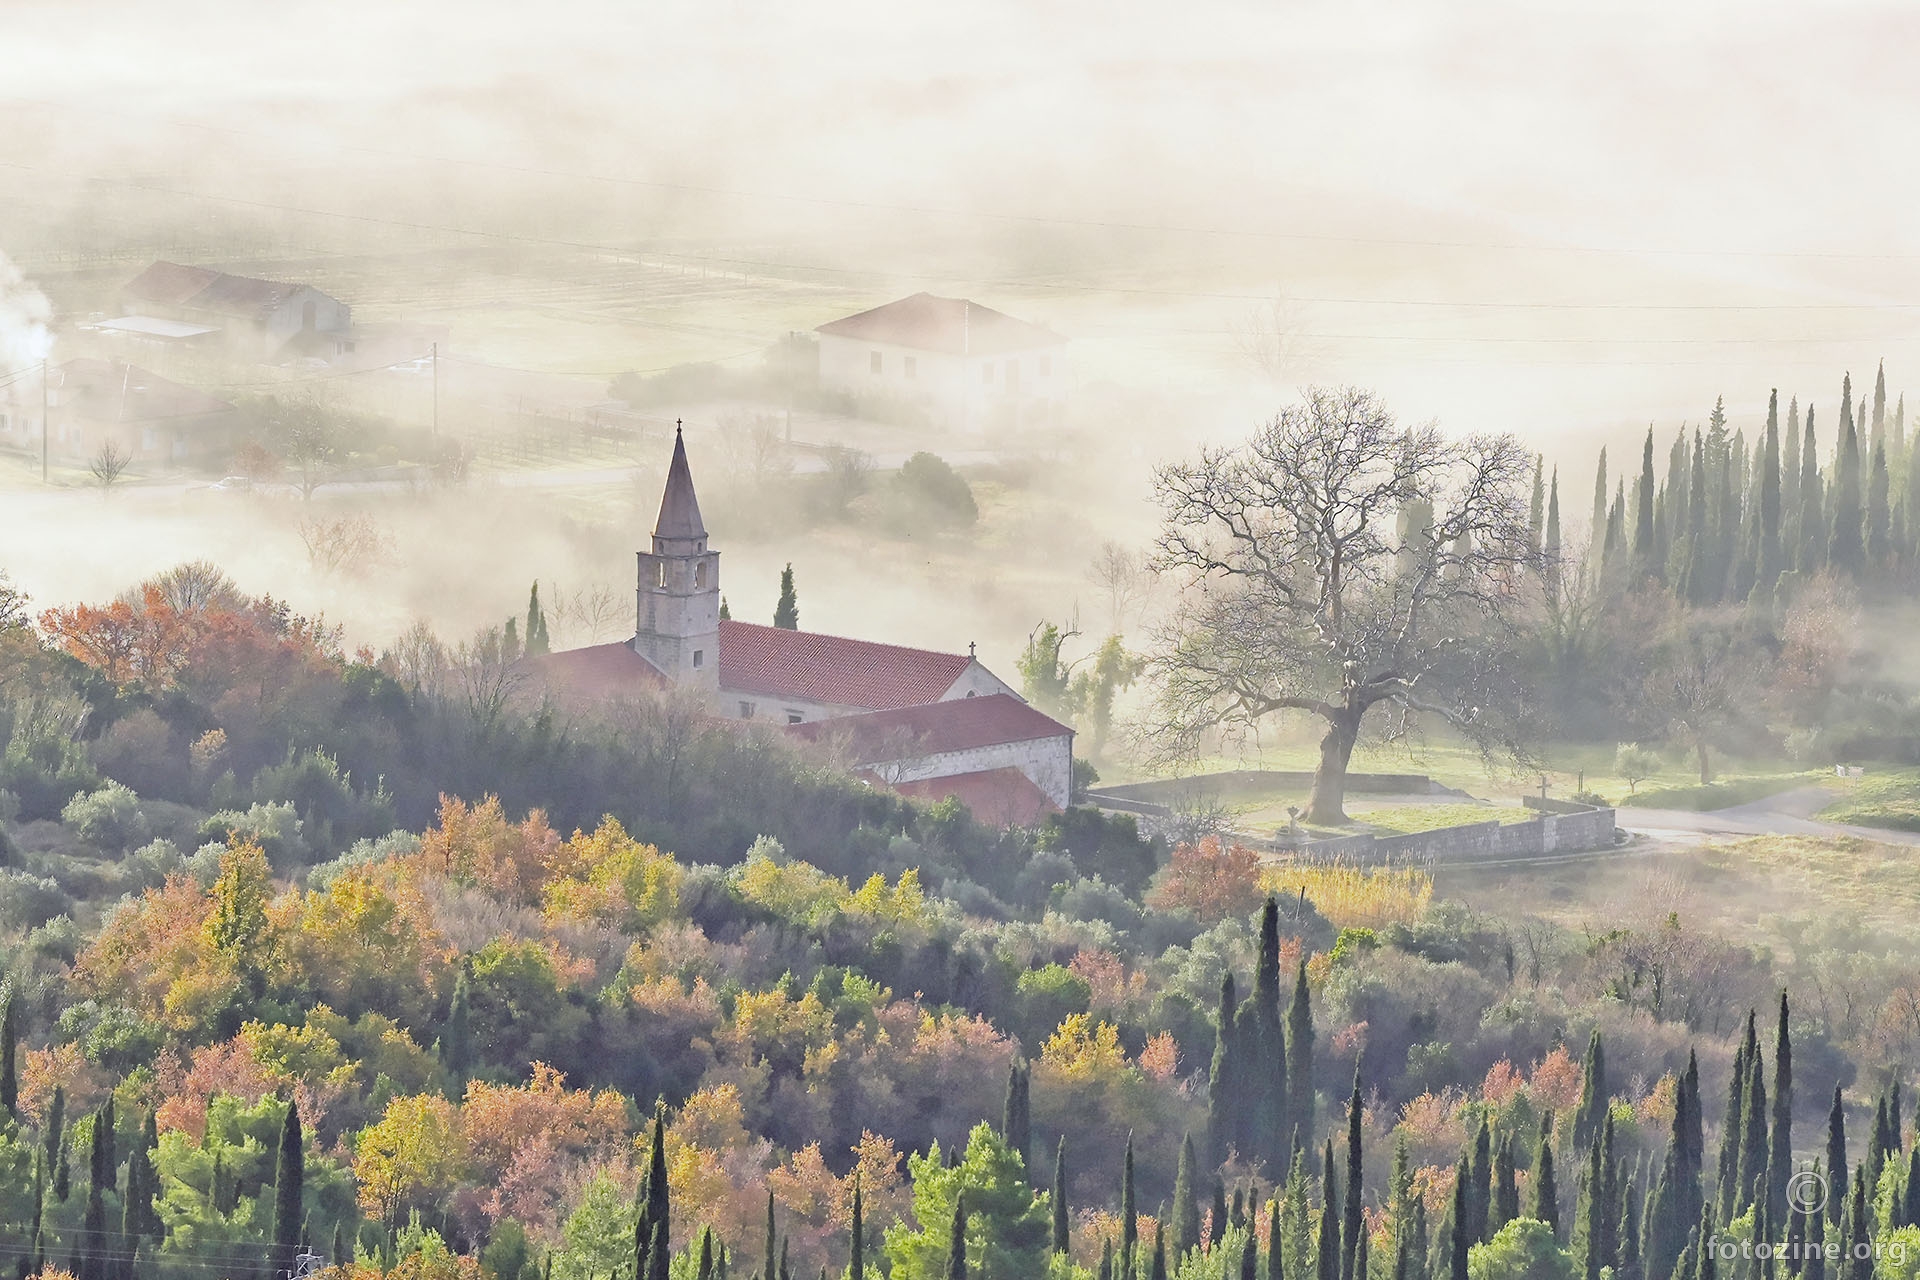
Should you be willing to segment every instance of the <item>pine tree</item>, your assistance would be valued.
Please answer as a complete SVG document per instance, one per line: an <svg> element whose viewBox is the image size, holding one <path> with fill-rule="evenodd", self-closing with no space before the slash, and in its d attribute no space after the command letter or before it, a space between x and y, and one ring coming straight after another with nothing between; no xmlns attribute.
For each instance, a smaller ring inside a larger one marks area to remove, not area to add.
<svg viewBox="0 0 1920 1280"><path fill-rule="evenodd" d="M1191 1135L1183 1137L1180 1150L1174 1187L1172 1212L1173 1234L1173 1257L1177 1260L1184 1258L1188 1252L1198 1246L1200 1239L1200 1216L1194 1188L1195 1156Z"/></svg>
<svg viewBox="0 0 1920 1280"><path fill-rule="evenodd" d="M780 581L780 592L773 618L773 625L779 629L798 630L798 617L797 596L792 565L788 563L783 570Z"/></svg>
<svg viewBox="0 0 1920 1280"><path fill-rule="evenodd" d="M1362 1177L1362 1111L1359 1067L1357 1062L1348 1109L1347 1160L1347 1185L1344 1203L1340 1280L1365 1280L1364 1276L1356 1271L1356 1254L1362 1235L1363 1182Z"/></svg>
<svg viewBox="0 0 1920 1280"><path fill-rule="evenodd" d="M1846 1149L1845 1120L1841 1088L1836 1084L1828 1120L1828 1133L1826 1147L1826 1167L1829 1186L1833 1185L1836 1179L1844 1179L1848 1164ZM1838 1226L1841 1212L1840 1194L1829 1194L1826 1217L1831 1224Z"/></svg>
<svg viewBox="0 0 1920 1280"><path fill-rule="evenodd" d="M1775 1222L1783 1221L1787 1211L1786 1186L1791 1175L1792 1147L1792 1057L1788 993L1783 990L1780 997L1774 1057L1773 1088L1770 1141L1767 1162L1767 1201L1770 1219Z"/></svg>
<svg viewBox="0 0 1920 1280"><path fill-rule="evenodd" d="M17 1112L18 1086L17 1063L17 1000L11 984L0 996L4 1000L0 1005L0 1113L14 1116Z"/></svg>
<svg viewBox="0 0 1920 1280"><path fill-rule="evenodd" d="M1289 1144L1305 1144L1314 1130L1315 1093L1312 1075L1313 1047L1315 1035L1305 963L1303 959L1298 965L1295 988L1288 1014L1285 1045L1286 1081L1290 1091Z"/></svg>
<svg viewBox="0 0 1920 1280"><path fill-rule="evenodd" d="M1238 1053L1234 1043L1236 994L1234 979L1230 971L1223 975L1216 1024L1216 1040L1208 1080L1208 1134L1209 1164L1216 1168L1225 1163L1235 1146L1240 1133L1239 1124L1244 1103L1237 1071Z"/></svg>
<svg viewBox="0 0 1920 1280"><path fill-rule="evenodd" d="M1065 1140L1063 1133L1057 1141L1051 1200L1051 1244L1053 1252L1063 1254L1069 1251L1069 1220L1064 1156ZM859 1188L856 1181L855 1199L856 1243L858 1239ZM859 1280L857 1273L851 1280Z"/></svg>
<svg viewBox="0 0 1920 1280"><path fill-rule="evenodd" d="M1018 1155L1024 1168L1030 1167L1031 1125L1030 1118L1030 1068L1024 1061L1016 1058L1010 1067L1003 1108L1002 1135L1009 1150Z"/></svg>
<svg viewBox="0 0 1920 1280"><path fill-rule="evenodd" d="M1558 1198L1551 1141L1553 1117L1550 1111L1543 1115L1533 1165L1533 1176L1531 1182L1532 1202L1527 1215L1544 1223L1559 1237Z"/></svg>

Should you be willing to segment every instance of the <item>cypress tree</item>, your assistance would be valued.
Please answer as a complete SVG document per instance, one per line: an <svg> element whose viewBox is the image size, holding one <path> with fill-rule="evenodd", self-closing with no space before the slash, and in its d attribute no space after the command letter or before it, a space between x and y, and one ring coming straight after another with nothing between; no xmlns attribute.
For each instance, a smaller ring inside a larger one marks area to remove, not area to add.
<svg viewBox="0 0 1920 1280"><path fill-rule="evenodd" d="M1557 470L1556 466L1551 479L1543 544L1541 553L1550 589L1557 593L1561 571L1562 545L1562 533Z"/></svg>
<svg viewBox="0 0 1920 1280"><path fill-rule="evenodd" d="M1285 1049L1286 1079L1290 1091L1289 1144L1306 1144L1314 1128L1315 1093L1312 1075L1313 1047L1315 1035L1305 963L1303 959L1298 965L1294 992L1288 1012Z"/></svg>
<svg viewBox="0 0 1920 1280"><path fill-rule="evenodd" d="M1329 1137L1324 1146L1322 1177L1322 1205L1317 1242L1316 1263L1316 1280L1340 1280L1341 1231L1337 1189L1334 1177L1334 1158L1332 1141Z"/></svg>
<svg viewBox="0 0 1920 1280"><path fill-rule="evenodd" d="M1824 1243L1829 1214L1823 1213L1816 1208L1804 1213L1806 1248L1801 1276L1803 1280L1825 1280L1824 1252ZM1830 1201L1844 1198L1838 1193L1832 1193L1827 1197Z"/></svg>
<svg viewBox="0 0 1920 1280"><path fill-rule="evenodd" d="M1607 452L1604 445L1598 453L1589 530L1590 547L1596 555L1605 541L1608 497Z"/></svg>
<svg viewBox="0 0 1920 1280"><path fill-rule="evenodd" d="M1920 1142L1916 1142L1909 1151L1907 1175L1903 1193L1899 1203L1899 1215L1894 1226L1920 1226Z"/></svg>
<svg viewBox="0 0 1920 1280"><path fill-rule="evenodd" d="M1241 1251L1239 1271L1239 1280L1258 1280L1258 1248L1256 1235L1250 1230L1246 1232Z"/></svg>
<svg viewBox="0 0 1920 1280"><path fill-rule="evenodd" d="M1030 1115L1029 1066L1017 1057L1010 1066L1003 1108L1002 1136L1009 1149L1019 1156L1023 1169L1031 1167L1030 1153L1031 1137Z"/></svg>
<svg viewBox="0 0 1920 1280"><path fill-rule="evenodd" d="M1792 1059L1788 993L1783 989L1780 999L1776 1034L1770 1142L1767 1164L1767 1200L1770 1219L1776 1222L1782 1221L1787 1213L1786 1189L1791 1173L1792 1151L1791 1138L1792 1116Z"/></svg>
<svg viewBox="0 0 1920 1280"><path fill-rule="evenodd" d="M1781 448L1776 387L1770 393L1766 433L1762 451L1758 499L1758 525L1760 533L1759 562L1759 585L1769 593L1783 566L1783 505L1781 463Z"/></svg>
<svg viewBox="0 0 1920 1280"><path fill-rule="evenodd" d="M1581 1096L1575 1115L1572 1141L1578 1146L1586 1148L1599 1138L1602 1123L1609 1109L1609 1096L1605 1073L1604 1052L1601 1034L1596 1028L1591 1034L1584 1065Z"/></svg>
<svg viewBox="0 0 1920 1280"><path fill-rule="evenodd" d="M1237 1187L1234 1192L1230 1214L1230 1222L1233 1227L1238 1228L1245 1227L1249 1220L1246 1210L1246 1194L1243 1188Z"/></svg>
<svg viewBox="0 0 1920 1280"><path fill-rule="evenodd" d="M1545 467L1543 454L1537 454L1532 467L1533 480L1529 511L1529 549L1537 554L1541 550L1544 525L1545 495Z"/></svg>
<svg viewBox="0 0 1920 1280"><path fill-rule="evenodd" d="M145 1236L159 1242L164 1232L164 1226L154 1205L154 1198L161 1190L154 1161L157 1150L157 1131L153 1112L149 1109L142 1126L140 1139L132 1150L128 1164L126 1199L123 1208L123 1233L129 1240Z"/></svg>
<svg viewBox="0 0 1920 1280"><path fill-rule="evenodd" d="M1920 429L1914 435L1913 450L1909 455L1905 470L1905 495L1902 507L1908 545L1907 552L1910 557L1920 560Z"/></svg>
<svg viewBox="0 0 1920 1280"><path fill-rule="evenodd" d="M78 1273L78 1280L112 1280L112 1259L113 1242L109 1239L106 1226L104 1194L115 1186L117 1166L113 1152L113 1100L111 1094L93 1118L89 1170L89 1183L81 1234Z"/></svg>
<svg viewBox="0 0 1920 1280"><path fill-rule="evenodd" d="M656 1103L648 1164L641 1188L644 1198L642 1210L637 1219L637 1229L644 1231L647 1244L648 1274L651 1278L656 1270L662 1278L671 1257L670 1240L669 1188L664 1148L664 1103Z"/></svg>
<svg viewBox="0 0 1920 1280"><path fill-rule="evenodd" d="M1688 477L1687 525L1679 556L1682 567L1678 588L1685 599L1696 604L1708 603L1712 595L1707 521L1706 470L1704 442L1696 431Z"/></svg>
<svg viewBox="0 0 1920 1280"><path fill-rule="evenodd" d="M1852 1280L1871 1280L1873 1273L1871 1248L1872 1244L1872 1219L1868 1199L1864 1167L1856 1167L1846 1217L1851 1221L1852 1229L1843 1236L1848 1255L1842 1272Z"/></svg>
<svg viewBox="0 0 1920 1280"><path fill-rule="evenodd" d="M714 1272L714 1255L711 1227L703 1227L699 1240L696 1270L696 1280L713 1280Z"/></svg>
<svg viewBox="0 0 1920 1280"><path fill-rule="evenodd" d="M1448 1280L1469 1280L1468 1261L1470 1245L1472 1241L1468 1224L1467 1185L1467 1162L1463 1156L1456 1170L1456 1181L1452 1205L1452 1227L1449 1238L1449 1265Z"/></svg>
<svg viewBox="0 0 1920 1280"><path fill-rule="evenodd" d="M954 1197L954 1221L947 1239L947 1280L966 1280L966 1190L960 1190Z"/></svg>
<svg viewBox="0 0 1920 1280"><path fill-rule="evenodd" d="M1745 1133L1743 1103L1748 1074L1747 1043L1744 1039L1737 1048L1729 1080L1729 1090L1723 1120L1715 1192L1720 1217L1730 1219L1734 1212L1740 1165L1740 1145Z"/></svg>
<svg viewBox="0 0 1920 1280"><path fill-rule="evenodd" d="M1176 1260L1180 1259L1199 1244L1200 1235L1199 1211L1194 1188L1194 1151L1191 1136L1186 1135L1181 1145L1173 1194L1173 1255Z"/></svg>
<svg viewBox="0 0 1920 1280"><path fill-rule="evenodd" d="M1803 575L1811 575L1826 563L1827 533L1824 509L1823 484L1818 465L1814 407L1809 404L1802 446L1800 546L1795 565Z"/></svg>
<svg viewBox="0 0 1920 1280"><path fill-rule="evenodd" d="M763 1277L767 1280L771 1280L776 1274L777 1259L779 1255L778 1240L775 1215L775 1200L770 1186L767 1193L763 1253Z"/></svg>
<svg viewBox="0 0 1920 1280"><path fill-rule="evenodd" d="M1698 1179L1704 1168L1704 1134L1703 1107L1696 1054L1690 1049L1688 1067L1681 1080L1679 1103L1676 1113L1675 1132L1681 1140L1682 1153L1686 1168L1695 1181L1694 1186L1698 1190ZM1697 1217L1697 1212L1689 1211L1688 1223Z"/></svg>
<svg viewBox="0 0 1920 1280"><path fill-rule="evenodd" d="M1877 1185L1880 1171L1884 1165L1888 1144L1887 1132L1888 1124L1886 1095L1882 1094L1877 1100L1873 1123L1869 1133L1867 1152L1862 1163L1869 1182Z"/></svg>
<svg viewBox="0 0 1920 1280"><path fill-rule="evenodd" d="M792 565L788 562L781 574L779 596L773 618L773 627L790 630L798 630L798 619L797 596Z"/></svg>
<svg viewBox="0 0 1920 1280"><path fill-rule="evenodd" d="M1469 1168L1469 1181L1465 1201L1467 1216L1465 1222L1470 1240L1474 1243L1483 1243L1488 1237L1488 1220L1491 1206L1492 1168L1491 1133L1487 1115L1483 1112L1480 1125L1475 1134Z"/></svg>
<svg viewBox="0 0 1920 1280"><path fill-rule="evenodd" d="M1654 500L1655 490L1653 430L1650 425L1645 438L1641 474L1635 490L1635 524L1632 548L1636 569L1643 572L1655 572Z"/></svg>
<svg viewBox="0 0 1920 1280"><path fill-rule="evenodd" d="M1137 1248L1137 1215L1133 1139L1130 1131L1125 1151L1121 1200L1121 1233L1120 1266L1122 1276L1129 1280L1134 1276Z"/></svg>
<svg viewBox="0 0 1920 1280"><path fill-rule="evenodd" d="M274 1268L292 1273L294 1256L299 1252L300 1232L304 1223L304 1138L296 1100L289 1100L283 1123L277 1153L274 1204Z"/></svg>
<svg viewBox="0 0 1920 1280"><path fill-rule="evenodd" d="M1790 566L1793 560L1794 536L1798 526L1800 494L1800 420L1796 395L1790 398L1785 437L1781 449L1783 568Z"/></svg>
<svg viewBox="0 0 1920 1280"><path fill-rule="evenodd" d="M1825 1166L1830 1189L1836 1178L1844 1179L1848 1165L1846 1150L1845 1121L1841 1088L1836 1084L1829 1114ZM1830 1223L1837 1226L1840 1220L1842 1195L1828 1194L1827 1217Z"/></svg>
<svg viewBox="0 0 1920 1280"><path fill-rule="evenodd" d="M1347 1145L1347 1183L1342 1230L1341 1280L1365 1279L1356 1269L1356 1254L1362 1235L1363 1182L1362 1177L1362 1113L1359 1066L1356 1061L1355 1077L1349 1101Z"/></svg>
<svg viewBox="0 0 1920 1280"><path fill-rule="evenodd" d="M1285 1280L1283 1237L1279 1193L1276 1187L1276 1196L1268 1203L1269 1244L1265 1280Z"/></svg>
<svg viewBox="0 0 1920 1280"><path fill-rule="evenodd" d="M780 1258L778 1270L779 1280L790 1280L789 1256L790 1242L790 1237L783 1239L781 1243ZM656 1231L656 1242L661 1240L660 1232ZM661 1252L663 1256L668 1256L663 1248ZM958 1207L958 1200L956 1200L956 1210Z"/></svg>
<svg viewBox="0 0 1920 1280"><path fill-rule="evenodd" d="M1161 1222L1156 1219L1152 1265L1150 1280L1168 1280L1167 1255Z"/></svg>
<svg viewBox="0 0 1920 1280"><path fill-rule="evenodd" d="M1508 1223L1520 1216L1518 1187L1511 1134L1500 1142L1495 1154L1493 1169L1494 1184L1491 1211L1487 1231L1489 1239Z"/></svg>
<svg viewBox="0 0 1920 1280"><path fill-rule="evenodd" d="M17 1000L10 984L3 994L3 999L0 1003L0 1113L14 1116L17 1112L18 1086L17 1063Z"/></svg>
<svg viewBox="0 0 1920 1280"><path fill-rule="evenodd" d="M1209 1164L1216 1168L1227 1160L1236 1144L1244 1101L1236 1068L1238 1052L1234 1043L1236 994L1233 976L1229 971L1222 978L1219 1008L1216 1019L1216 1042L1210 1068L1208 1087L1208 1124Z"/></svg>
<svg viewBox="0 0 1920 1280"><path fill-rule="evenodd" d="M1828 561L1837 569L1856 574L1864 567L1863 476L1861 444L1850 409L1850 377L1843 393L1839 445L1831 493L1831 534L1828 546Z"/></svg>
<svg viewBox="0 0 1920 1280"><path fill-rule="evenodd" d="M1101 1259L1097 1275L1098 1280L1115 1280L1113 1248L1113 1239L1109 1236L1103 1238Z"/></svg>
<svg viewBox="0 0 1920 1280"><path fill-rule="evenodd" d="M1055 1253L1066 1254L1069 1249L1069 1223L1064 1156L1065 1139L1063 1134L1057 1142L1051 1201L1051 1245ZM855 1197L856 1245L859 1239L858 1232L859 1188L856 1182ZM850 1280L861 1280L857 1273Z"/></svg>
<svg viewBox="0 0 1920 1280"><path fill-rule="evenodd" d="M1221 1241L1228 1226L1228 1211L1224 1186L1217 1174L1212 1181L1212 1202L1208 1214L1208 1224L1203 1228L1209 1250Z"/></svg>
<svg viewBox="0 0 1920 1280"><path fill-rule="evenodd" d="M464 1083L471 1069L473 1057L470 999L467 973L463 967L456 977L449 1013L440 1038L442 1062L457 1086Z"/></svg>
<svg viewBox="0 0 1920 1280"><path fill-rule="evenodd" d="M1904 393L1900 393L1896 400L1896 407L1893 419L1891 439L1896 453L1904 448L1906 443L1904 428Z"/></svg>
<svg viewBox="0 0 1920 1280"><path fill-rule="evenodd" d="M1880 448L1885 444L1886 406L1886 386L1884 374L1884 361L1881 361L1877 369L1872 404L1871 431L1869 442L1869 451Z"/></svg>
<svg viewBox="0 0 1920 1280"><path fill-rule="evenodd" d="M1642 1280L1643 1270L1641 1262L1639 1202L1634 1178L1629 1177L1623 1181L1616 1217L1618 1228L1617 1259L1615 1269L1616 1280Z"/></svg>
<svg viewBox="0 0 1920 1280"><path fill-rule="evenodd" d="M1736 1202L1738 1210L1743 1210L1751 1204L1756 1184L1765 1187L1766 1166L1771 1154L1768 1130L1767 1094L1761 1058L1756 1042L1748 1061L1748 1078L1743 1097L1743 1132L1741 1141Z"/></svg>
<svg viewBox="0 0 1920 1280"><path fill-rule="evenodd" d="M865 1244L862 1177L856 1167L851 1210L849 1280L863 1280ZM1064 1190L1064 1170L1059 1158L1063 1156L1064 1142L1063 1137L1057 1155L1055 1176L1054 1235L1054 1251L1063 1253L1067 1251L1066 1221Z"/></svg>
<svg viewBox="0 0 1920 1280"><path fill-rule="evenodd" d="M722 595L720 601L719 619L723 621L731 620L730 606L726 597Z"/></svg>
<svg viewBox="0 0 1920 1280"><path fill-rule="evenodd" d="M1532 1201L1528 1216L1543 1222L1559 1237L1558 1198L1551 1141L1553 1117L1550 1111L1543 1114L1533 1165L1533 1177L1531 1181Z"/></svg>
<svg viewBox="0 0 1920 1280"><path fill-rule="evenodd" d="M65 1097L63 1086L56 1085L49 1107L44 1137L46 1157L51 1174L54 1193L59 1202L66 1203L70 1193L69 1165L64 1131Z"/></svg>
<svg viewBox="0 0 1920 1280"><path fill-rule="evenodd" d="M536 579L531 586L525 622L525 652L530 656L536 656L550 652L550 647L545 620L538 593L538 583Z"/></svg>
<svg viewBox="0 0 1920 1280"><path fill-rule="evenodd" d="M1239 1102L1243 1139L1249 1156L1277 1170L1285 1165L1290 1137L1290 1101L1287 1091L1287 1065L1280 1007L1281 986L1277 903L1271 895L1263 903L1253 992L1239 1011L1233 1048L1242 1066L1234 1072L1243 1085Z"/></svg>
<svg viewBox="0 0 1920 1280"><path fill-rule="evenodd" d="M1884 445L1875 445L1871 455L1871 466L1868 479L1865 524L1865 562L1875 570L1883 570L1892 559L1890 492L1891 480Z"/></svg>

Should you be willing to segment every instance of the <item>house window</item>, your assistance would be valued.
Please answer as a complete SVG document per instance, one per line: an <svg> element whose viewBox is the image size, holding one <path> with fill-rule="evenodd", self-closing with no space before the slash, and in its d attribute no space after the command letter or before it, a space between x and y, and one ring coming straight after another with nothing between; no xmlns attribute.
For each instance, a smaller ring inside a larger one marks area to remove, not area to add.
<svg viewBox="0 0 1920 1280"><path fill-rule="evenodd" d="M910 380L916 378L917 374L917 361L915 357L909 356L904 358L903 367L904 377Z"/></svg>
<svg viewBox="0 0 1920 1280"><path fill-rule="evenodd" d="M1040 377L1044 378L1051 376L1051 355L1042 354L1037 359L1037 372Z"/></svg>
<svg viewBox="0 0 1920 1280"><path fill-rule="evenodd" d="M803 723L803 713L789 708L786 712L787 721L788 725Z"/></svg>
<svg viewBox="0 0 1920 1280"><path fill-rule="evenodd" d="M704 654L703 650L695 649L692 655L692 667L696 669L702 668L704 664Z"/></svg>
<svg viewBox="0 0 1920 1280"><path fill-rule="evenodd" d="M983 383L992 384L994 371L991 363L987 363L982 365L982 379Z"/></svg>
<svg viewBox="0 0 1920 1280"><path fill-rule="evenodd" d="M870 372L875 375L880 375L883 370L883 358L881 353L877 351L870 352Z"/></svg>
<svg viewBox="0 0 1920 1280"><path fill-rule="evenodd" d="M696 589L703 589L707 583L707 562L701 561L696 564L694 579Z"/></svg>
<svg viewBox="0 0 1920 1280"><path fill-rule="evenodd" d="M745 719L750 719L754 718L755 710L755 704L750 701L742 701L738 703L740 718Z"/></svg>

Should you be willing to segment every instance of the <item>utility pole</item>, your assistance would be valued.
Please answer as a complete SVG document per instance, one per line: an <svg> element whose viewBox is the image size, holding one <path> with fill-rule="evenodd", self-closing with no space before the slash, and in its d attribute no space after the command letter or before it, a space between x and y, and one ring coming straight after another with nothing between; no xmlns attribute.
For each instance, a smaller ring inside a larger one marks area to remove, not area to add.
<svg viewBox="0 0 1920 1280"><path fill-rule="evenodd" d="M49 466L48 462L50 426L48 416L49 397L47 360L43 357L41 364L42 382L42 479L44 485L49 480Z"/></svg>

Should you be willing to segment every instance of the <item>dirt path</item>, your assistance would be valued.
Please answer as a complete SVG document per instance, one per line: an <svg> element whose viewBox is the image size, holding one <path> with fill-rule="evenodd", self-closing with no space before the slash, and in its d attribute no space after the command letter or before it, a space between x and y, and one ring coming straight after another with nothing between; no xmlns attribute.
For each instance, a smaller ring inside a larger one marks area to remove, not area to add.
<svg viewBox="0 0 1920 1280"><path fill-rule="evenodd" d="M1833 800L1833 794L1821 786L1805 786L1741 805L1706 812L1619 807L1616 822L1622 828L1659 839L1689 840L1704 835L1738 836L1780 834L1834 837L1851 836L1886 843L1920 847L1920 833L1825 822L1812 816Z"/></svg>

